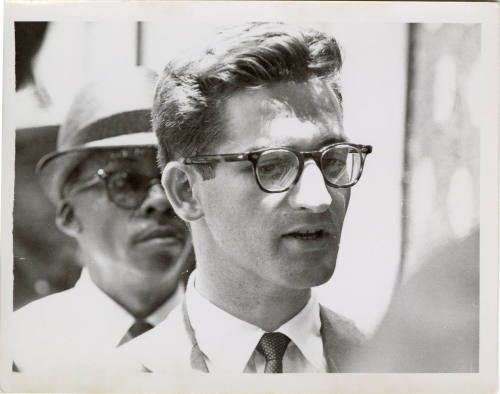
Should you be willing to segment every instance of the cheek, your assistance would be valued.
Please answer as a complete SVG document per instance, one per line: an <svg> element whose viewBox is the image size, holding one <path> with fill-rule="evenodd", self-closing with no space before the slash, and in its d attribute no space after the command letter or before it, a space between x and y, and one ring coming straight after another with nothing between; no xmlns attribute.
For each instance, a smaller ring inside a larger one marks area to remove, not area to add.
<svg viewBox="0 0 500 394"><path fill-rule="evenodd" d="M255 184L254 179L248 179L244 176L222 177L217 177L207 182L202 198L203 209L206 222L211 229L215 238L219 238L226 243L230 240L237 242L242 239L247 240L250 233L255 233L255 226L262 226L262 212L260 191Z"/></svg>
<svg viewBox="0 0 500 394"><path fill-rule="evenodd" d="M350 189L333 189L330 193L332 197L332 203L330 207L330 211L332 212L334 219L336 219L337 223L341 226L344 220L347 210L350 198Z"/></svg>
<svg viewBox="0 0 500 394"><path fill-rule="evenodd" d="M345 189L344 197L345 201L345 209L347 210L348 205L350 200L351 191L350 187L349 189Z"/></svg>
<svg viewBox="0 0 500 394"><path fill-rule="evenodd" d="M106 197L105 201L101 198L96 198L91 205L87 206L81 213L84 232L92 247L98 248L102 250L109 250L123 248L129 221L122 212L118 212L118 208L108 202Z"/></svg>
<svg viewBox="0 0 500 394"><path fill-rule="evenodd" d="M227 231L234 231L234 225L239 222L244 221L245 213L248 208L248 204L245 204L244 198L244 194L241 189L231 183L213 182L206 190L202 199L203 208L206 220L209 223L217 224L218 227Z"/></svg>

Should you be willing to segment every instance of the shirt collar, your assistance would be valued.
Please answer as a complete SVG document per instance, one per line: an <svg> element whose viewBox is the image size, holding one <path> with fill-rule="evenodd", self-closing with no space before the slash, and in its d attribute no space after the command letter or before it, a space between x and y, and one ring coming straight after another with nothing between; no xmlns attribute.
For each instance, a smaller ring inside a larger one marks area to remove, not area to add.
<svg viewBox="0 0 500 394"><path fill-rule="evenodd" d="M321 326L319 303L313 293L304 308L296 315L276 330L288 336L291 340L299 349L303 355L317 370L321 370L324 364L323 347L320 330Z"/></svg>
<svg viewBox="0 0 500 394"><path fill-rule="evenodd" d="M184 290L182 284L179 284L174 293L159 307L152 312L145 320L149 323L155 326L164 320L168 315L175 307L181 303L184 295Z"/></svg>
<svg viewBox="0 0 500 394"><path fill-rule="evenodd" d="M186 304L190 321L194 331L199 348L207 358L215 371L243 372L260 339L265 332L261 328L240 319L222 310L202 296L195 288L195 272L193 272L189 279L186 291ZM323 355L322 343L320 335L320 327L319 304L315 297L311 296L305 307L295 316L276 330L285 334L295 343L306 359L319 369L322 365Z"/></svg>
<svg viewBox="0 0 500 394"><path fill-rule="evenodd" d="M92 309L92 314L93 318L102 323L103 335L107 337L109 342L117 345L121 340L136 319L125 309L100 289L92 280L87 269L83 268L81 275L74 288ZM161 322L182 299L183 290L180 284L174 294L150 315L145 320L154 326Z"/></svg>

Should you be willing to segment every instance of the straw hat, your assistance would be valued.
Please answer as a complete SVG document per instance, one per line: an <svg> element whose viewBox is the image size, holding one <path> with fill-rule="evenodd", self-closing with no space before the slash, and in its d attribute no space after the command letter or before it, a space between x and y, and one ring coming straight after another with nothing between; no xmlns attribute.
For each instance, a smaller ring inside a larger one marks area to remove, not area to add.
<svg viewBox="0 0 500 394"><path fill-rule="evenodd" d="M50 153L41 158L37 165L37 171L42 189L51 201L56 205L60 202L62 189L67 178L73 169L87 157L89 153L96 150L124 148L129 147L154 147L158 144L156 138L151 129L150 117L155 84L157 77L156 73L144 67L137 67L113 73L109 78L88 83L77 94L70 108L66 121L61 125L58 134L56 151Z"/></svg>

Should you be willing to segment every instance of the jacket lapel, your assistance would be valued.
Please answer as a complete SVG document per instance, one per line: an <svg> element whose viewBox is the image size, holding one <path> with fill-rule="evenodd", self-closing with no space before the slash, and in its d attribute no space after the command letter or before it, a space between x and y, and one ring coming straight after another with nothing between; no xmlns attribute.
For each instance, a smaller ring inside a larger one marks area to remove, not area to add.
<svg viewBox="0 0 500 394"><path fill-rule="evenodd" d="M351 353L357 349L365 339L364 336L351 321L320 305L321 333L324 349L324 353L327 363L328 372L349 372L349 369Z"/></svg>
<svg viewBox="0 0 500 394"><path fill-rule="evenodd" d="M327 372L332 373L339 372L334 360L335 338L335 332L331 322L326 316L326 310L321 304L320 307L321 333L323 344L323 350L327 365Z"/></svg>
<svg viewBox="0 0 500 394"><path fill-rule="evenodd" d="M204 358L203 354L199 348L198 344L196 343L193 347L191 353L191 366L193 369L198 370L202 372L208 373L209 371Z"/></svg>
<svg viewBox="0 0 500 394"><path fill-rule="evenodd" d="M199 371L208 373L209 371L205 361L203 353L200 350L195 337L194 331L189 320L185 298L184 299L182 305L183 318L185 327L191 342L192 346L190 358L192 368Z"/></svg>

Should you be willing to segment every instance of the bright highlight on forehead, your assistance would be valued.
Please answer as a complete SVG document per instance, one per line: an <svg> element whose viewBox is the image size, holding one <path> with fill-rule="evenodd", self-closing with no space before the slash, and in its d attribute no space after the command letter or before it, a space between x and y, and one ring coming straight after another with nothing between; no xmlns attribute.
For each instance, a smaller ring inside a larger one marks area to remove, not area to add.
<svg viewBox="0 0 500 394"><path fill-rule="evenodd" d="M262 135L262 137L257 139L255 143L256 147L266 147L270 138L278 146L283 146L288 145L289 142L294 141L300 141L306 138L309 140L321 140L325 134L324 130L320 130L312 121L303 121L299 123L296 118L286 117L280 117L278 118L274 118L270 127L266 128L270 133L267 135Z"/></svg>
<svg viewBox="0 0 500 394"><path fill-rule="evenodd" d="M227 101L226 110L227 129L226 134L228 145L238 146L248 148L249 136L253 139L251 147L267 147L297 142L306 140L312 143L329 138L343 139L342 116L342 110L336 95L324 81L316 79L303 82L280 82L269 86L243 90L235 94Z"/></svg>

